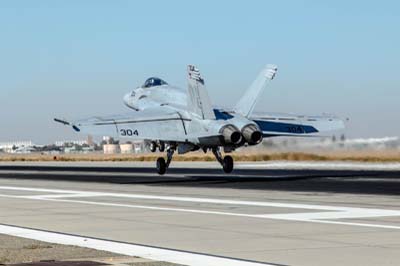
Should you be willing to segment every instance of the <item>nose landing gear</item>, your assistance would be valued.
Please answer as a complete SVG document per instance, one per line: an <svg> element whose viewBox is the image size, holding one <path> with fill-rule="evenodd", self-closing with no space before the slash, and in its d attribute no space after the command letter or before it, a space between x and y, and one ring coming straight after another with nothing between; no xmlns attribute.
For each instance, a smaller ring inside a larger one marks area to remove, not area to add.
<svg viewBox="0 0 400 266"><path fill-rule="evenodd" d="M156 165L158 174L163 175L166 173L166 169L167 169L166 163L164 158L161 157L157 159Z"/></svg>

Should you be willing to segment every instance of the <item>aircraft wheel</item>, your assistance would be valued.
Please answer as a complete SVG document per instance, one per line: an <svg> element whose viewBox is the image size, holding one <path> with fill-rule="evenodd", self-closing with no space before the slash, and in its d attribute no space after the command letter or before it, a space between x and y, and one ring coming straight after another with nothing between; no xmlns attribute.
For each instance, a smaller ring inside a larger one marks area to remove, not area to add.
<svg viewBox="0 0 400 266"><path fill-rule="evenodd" d="M155 142L150 142L150 147L149 147L151 152L155 152L156 151L157 145Z"/></svg>
<svg viewBox="0 0 400 266"><path fill-rule="evenodd" d="M166 173L167 168L166 163L164 158L161 157L157 159L156 167L157 167L158 174L163 175Z"/></svg>
<svg viewBox="0 0 400 266"><path fill-rule="evenodd" d="M231 173L233 170L234 165L233 158L230 156L225 156L223 160L223 169L225 173Z"/></svg>
<svg viewBox="0 0 400 266"><path fill-rule="evenodd" d="M165 143L164 142L160 142L159 145L159 150L160 152L164 152L165 150Z"/></svg>

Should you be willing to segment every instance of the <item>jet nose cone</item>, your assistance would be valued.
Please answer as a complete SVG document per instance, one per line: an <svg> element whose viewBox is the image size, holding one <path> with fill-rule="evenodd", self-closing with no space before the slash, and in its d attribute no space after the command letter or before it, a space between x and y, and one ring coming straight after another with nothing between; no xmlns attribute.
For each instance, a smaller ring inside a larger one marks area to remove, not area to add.
<svg viewBox="0 0 400 266"><path fill-rule="evenodd" d="M129 103L131 98L131 94L127 93L129 94L124 95L123 100L124 104L125 104L129 106Z"/></svg>

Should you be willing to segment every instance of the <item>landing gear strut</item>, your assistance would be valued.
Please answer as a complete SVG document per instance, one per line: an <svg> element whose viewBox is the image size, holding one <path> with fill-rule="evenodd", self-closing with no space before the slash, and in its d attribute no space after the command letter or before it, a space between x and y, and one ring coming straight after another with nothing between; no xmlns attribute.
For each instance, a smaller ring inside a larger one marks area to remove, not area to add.
<svg viewBox="0 0 400 266"><path fill-rule="evenodd" d="M233 170L234 166L234 162L232 157L228 155L223 158L219 148L213 148L212 151L215 156L217 160L222 166L225 173L231 173Z"/></svg>
<svg viewBox="0 0 400 266"><path fill-rule="evenodd" d="M156 153L157 148L157 146L160 152L164 152L166 147L166 146L165 142L161 141L158 143L154 141L151 141L149 145L149 147L150 151L154 153L155 151Z"/></svg>
<svg viewBox="0 0 400 266"><path fill-rule="evenodd" d="M171 147L167 149L167 161L162 157L158 158L157 161L156 165L158 173L161 175L164 175L170 164L172 160L173 155L175 151L175 148L171 148Z"/></svg>
<svg viewBox="0 0 400 266"><path fill-rule="evenodd" d="M154 153L156 150L157 146L156 142L152 141L152 143L151 141L149 147L150 151Z"/></svg>
<svg viewBox="0 0 400 266"><path fill-rule="evenodd" d="M164 152L165 150L165 145L166 147L165 142L160 141L159 144L159 150L160 152Z"/></svg>

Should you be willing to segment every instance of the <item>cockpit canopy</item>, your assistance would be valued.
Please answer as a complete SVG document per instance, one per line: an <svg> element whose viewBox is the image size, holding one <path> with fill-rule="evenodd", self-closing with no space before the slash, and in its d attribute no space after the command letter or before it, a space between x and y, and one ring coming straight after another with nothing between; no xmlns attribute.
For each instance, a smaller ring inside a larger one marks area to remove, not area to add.
<svg viewBox="0 0 400 266"><path fill-rule="evenodd" d="M161 79L156 77L152 77L148 79L147 79L142 87L144 88L148 88L156 86L167 85L168 85L168 83Z"/></svg>

